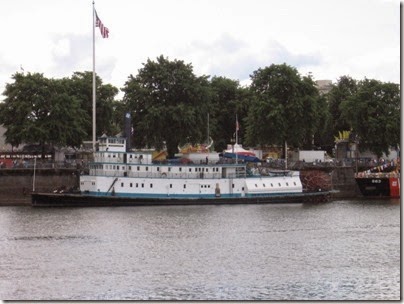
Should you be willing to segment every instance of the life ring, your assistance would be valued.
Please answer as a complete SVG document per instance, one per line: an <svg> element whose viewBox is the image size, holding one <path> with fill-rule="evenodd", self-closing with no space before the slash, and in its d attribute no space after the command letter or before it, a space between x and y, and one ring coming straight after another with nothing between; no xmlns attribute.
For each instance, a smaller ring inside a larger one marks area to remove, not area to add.
<svg viewBox="0 0 404 304"><path fill-rule="evenodd" d="M161 177L164 177L162 178L167 177L167 175L164 171L162 174L161 172Z"/></svg>

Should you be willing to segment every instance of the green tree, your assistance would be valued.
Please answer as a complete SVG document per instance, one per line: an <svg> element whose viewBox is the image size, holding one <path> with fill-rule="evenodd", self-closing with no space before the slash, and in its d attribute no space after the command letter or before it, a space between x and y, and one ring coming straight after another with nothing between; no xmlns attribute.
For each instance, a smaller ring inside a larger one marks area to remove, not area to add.
<svg viewBox="0 0 404 304"><path fill-rule="evenodd" d="M318 121L317 126L314 133L314 142L316 147L320 147L322 150L326 150L331 155L335 146L335 140L333 134L332 125L332 120L331 115L329 111L329 105L326 96L322 95L318 99L317 104L318 108L317 113Z"/></svg>
<svg viewBox="0 0 404 304"><path fill-rule="evenodd" d="M301 78L301 85L300 94L303 105L304 113L302 124L305 126L305 134L303 137L301 145L304 149L313 149L322 145L322 139L325 133L329 118L328 109L325 98L319 94L318 90L314 81L310 76L305 76Z"/></svg>
<svg viewBox="0 0 404 304"><path fill-rule="evenodd" d="M223 77L213 77L210 82L212 93L211 101L209 106L210 120L211 131L212 136L215 140L215 147L217 151L221 151L225 149L234 136L236 128L236 116L237 114L240 125L245 116L247 115L247 107L246 105L249 100L250 93L248 89L240 87L239 83L240 82ZM242 139L245 132L242 124L239 131L239 138Z"/></svg>
<svg viewBox="0 0 404 304"><path fill-rule="evenodd" d="M84 113L77 99L68 95L66 88L62 80L49 79L45 78L42 74L36 73L24 75L25 74L17 73L12 76L14 82L6 85L6 88L3 94L6 96L4 103L0 104L0 123L4 125L6 129L6 141L14 146L17 146L23 143L39 143L42 147L42 151L44 154L44 148L46 144L61 146L79 146L84 136Z"/></svg>
<svg viewBox="0 0 404 304"><path fill-rule="evenodd" d="M286 142L290 145L298 147L308 142L311 142L315 129L319 122L317 111L318 107L319 93L310 77L301 77L296 69L285 64L279 65L272 65L268 67L254 71L251 77L252 81L251 88L254 98L249 108L248 116L245 120L247 127L247 132L246 136L249 144L275 144L282 145Z"/></svg>
<svg viewBox="0 0 404 304"><path fill-rule="evenodd" d="M113 113L115 104L114 97L118 94L118 89L110 84L103 84L102 79L96 74L96 135L100 136L105 133L109 135L113 135L119 131L114 123ZM93 76L92 72L86 71L84 72L75 72L71 78L65 78L66 85L68 89L68 94L75 97L80 102L81 106L85 111L85 118L86 122L85 126L86 138L91 140L92 136L92 113L93 109L92 104L92 86Z"/></svg>
<svg viewBox="0 0 404 304"><path fill-rule="evenodd" d="M340 107L341 103L345 101L357 92L357 81L348 76L343 76L338 79L336 84L333 84L331 89L327 96L329 107L330 118L330 122L332 129L332 135L337 137L340 131L346 131L350 130L350 126L348 122L341 116L341 111Z"/></svg>
<svg viewBox="0 0 404 304"><path fill-rule="evenodd" d="M123 89L124 94L123 101L131 111L134 129L134 143L136 147L152 146L158 149L162 149L165 142L169 157L173 157L178 151L178 145L188 142L194 143L199 142L205 138L206 130L206 119L208 111L208 103L210 99L210 90L208 81L206 76L198 77L194 75L192 66L179 60L171 61L161 56L155 61L148 60L139 71L137 76L130 75Z"/></svg>
<svg viewBox="0 0 404 304"><path fill-rule="evenodd" d="M376 154L379 158L384 153L388 156L390 147L398 147L400 140L400 88L398 84L390 83L384 83L377 80L367 79L359 82L357 92L341 103L340 109L342 118L346 120L350 125L353 133L357 135L359 139L359 146L362 151L369 150Z"/></svg>

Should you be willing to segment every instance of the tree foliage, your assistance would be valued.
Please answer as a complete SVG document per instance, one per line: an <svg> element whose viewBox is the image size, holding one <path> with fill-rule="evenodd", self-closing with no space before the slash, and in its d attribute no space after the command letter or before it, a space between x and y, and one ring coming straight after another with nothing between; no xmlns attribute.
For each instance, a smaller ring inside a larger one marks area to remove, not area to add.
<svg viewBox="0 0 404 304"><path fill-rule="evenodd" d="M161 150L165 141L169 156L173 157L178 151L178 145L188 142L200 142L206 132L206 120L210 95L209 84L206 76L198 77L194 75L192 66L178 60L171 61L161 55L156 61L148 60L140 70L137 76L130 76L123 89L125 95L123 100L131 111L132 115L135 136L134 141L137 147L151 146Z"/></svg>
<svg viewBox="0 0 404 304"><path fill-rule="evenodd" d="M54 146L71 146L76 147L80 146L83 140L91 138L92 130L92 75L89 71L82 73L74 73L72 78L54 79L49 79L38 73L17 73L12 76L13 83L7 84L4 93L6 99L0 106L0 122L7 129L5 134L7 143L17 146L23 143L39 143L43 147L47 144ZM111 132L113 105L113 99L119 90L110 85L102 85L101 79L97 78L98 102L97 115L99 130L98 135L105 130Z"/></svg>
<svg viewBox="0 0 404 304"><path fill-rule="evenodd" d="M134 132L134 143L137 148L152 147L159 149L166 147L170 157L174 156L178 146L187 143L203 143L207 137L207 117L209 113L209 135L214 139L216 151L224 150L235 134L237 114L239 125L239 142L249 146L266 145L282 145L286 140L289 146L306 149L321 147L331 152L334 145L334 139L340 132L350 130L357 135L362 150L368 149L380 156L383 152L388 153L389 147L399 146L400 134L400 85L366 79L359 81L343 75L326 95L320 95L311 76L301 76L296 68L283 64L260 68L252 73L250 87L241 87L238 81L222 77L195 76L192 65L179 60L173 60L160 56L155 61L148 59L136 76L130 75L122 90L124 94L123 100L114 100L119 89L109 84L103 84L102 79L96 76L97 103L96 107L97 137L103 134L114 135L123 130L124 112L131 112ZM14 146L24 143L38 143L42 145L65 146L79 146L83 141L92 138L92 72L75 72L70 78L49 79L38 73L16 73L12 76L13 82L6 85L4 102L0 104L0 122L6 129L6 142Z"/></svg>
<svg viewBox="0 0 404 304"><path fill-rule="evenodd" d="M391 83L383 83L379 81L371 79L365 79L359 82L357 91L340 104L341 115L350 125L353 131L359 138L359 145L362 151L368 149L380 157L384 153L388 156L390 147L397 147L400 142L400 90L399 85Z"/></svg>
<svg viewBox="0 0 404 304"><path fill-rule="evenodd" d="M316 88L313 80L309 77L301 77L296 69L285 64L279 65L274 65L254 71L251 77L252 81L251 88L254 98L249 108L248 116L245 120L247 127L247 137L248 143L252 145L259 144L271 144L282 145L286 140L289 145L297 147L310 143L313 135L319 124L319 94Z"/></svg>
<svg viewBox="0 0 404 304"><path fill-rule="evenodd" d="M109 84L103 84L101 78L96 75L96 135L100 136L105 133L110 135L118 133L119 130L113 122L114 119L113 114L115 102L114 99L118 92L117 88ZM92 72L88 71L83 72L75 72L71 78L64 78L69 96L74 96L79 102L86 115L85 125L86 139L92 139L92 113L93 109L92 104L92 85L93 77Z"/></svg>
<svg viewBox="0 0 404 304"><path fill-rule="evenodd" d="M23 143L40 143L43 148L45 144L60 146L79 146L85 133L83 128L85 115L78 100L68 94L65 86L62 80L48 79L39 73L27 74L16 73L12 77L15 83L7 84L4 94L6 97L4 103L0 104L0 123L4 125L7 129L5 134L7 143L17 146Z"/></svg>
<svg viewBox="0 0 404 304"><path fill-rule="evenodd" d="M350 126L348 122L341 115L341 111L340 107L341 103L345 101L357 92L357 81L348 76L343 76L338 79L336 84L332 85L331 89L327 96L329 105L330 121L333 136L337 136L340 131L345 131L350 130Z"/></svg>
<svg viewBox="0 0 404 304"><path fill-rule="evenodd" d="M212 96L209 106L210 120L211 129L213 129L212 136L215 140L215 148L219 151L223 151L234 137L236 129L236 114L240 124L245 116L247 115L247 102L248 104L250 94L248 89L240 87L239 82L225 77L212 77L210 84ZM243 138L245 130L241 124L239 131L239 138Z"/></svg>

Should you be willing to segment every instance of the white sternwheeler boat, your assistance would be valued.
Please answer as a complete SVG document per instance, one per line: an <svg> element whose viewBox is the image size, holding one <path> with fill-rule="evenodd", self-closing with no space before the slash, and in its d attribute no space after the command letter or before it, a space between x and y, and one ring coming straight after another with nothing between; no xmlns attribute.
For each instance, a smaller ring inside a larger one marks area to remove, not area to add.
<svg viewBox="0 0 404 304"><path fill-rule="evenodd" d="M168 163L162 164L152 163L152 153L127 151L125 137L100 137L99 142L99 149L94 155L94 162L90 164L89 175L80 175L80 190L75 193L32 193L32 206L112 206L135 205L165 205L263 203L293 203L311 201L326 201L329 197L329 192L304 192L298 171L276 171L264 176L258 174L257 170L250 170L245 163L239 164L217 163L207 162L195 164Z"/></svg>

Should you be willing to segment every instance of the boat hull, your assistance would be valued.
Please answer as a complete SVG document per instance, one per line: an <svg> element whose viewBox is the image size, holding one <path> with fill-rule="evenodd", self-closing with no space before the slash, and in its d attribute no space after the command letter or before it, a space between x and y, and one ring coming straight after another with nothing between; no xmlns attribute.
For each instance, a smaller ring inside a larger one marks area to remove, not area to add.
<svg viewBox="0 0 404 304"><path fill-rule="evenodd" d="M357 184L362 195L368 197L377 197L396 198L400 198L400 183L399 178L395 177L385 177L381 178L375 177L361 177L356 179Z"/></svg>
<svg viewBox="0 0 404 304"><path fill-rule="evenodd" d="M327 202L330 198L330 192L315 192L311 193L300 193L264 196L235 198L198 198L194 199L176 198L142 198L115 196L98 196L81 194L35 193L31 194L31 202L33 207L89 207L112 206L137 206L168 205L202 205L243 204L259 204L282 203L295 203L318 202Z"/></svg>

